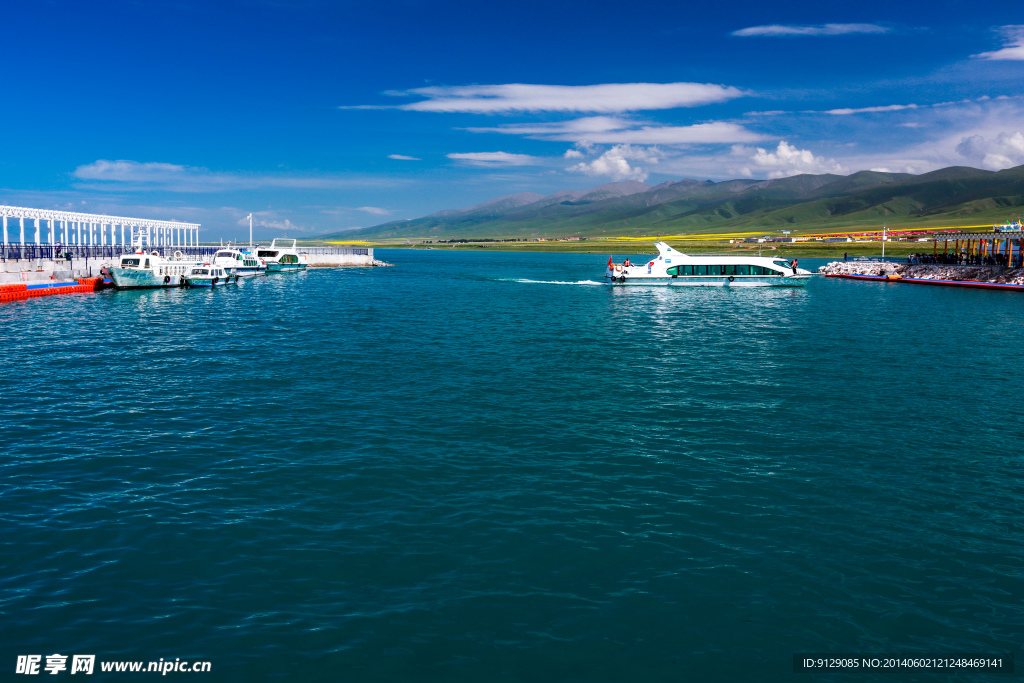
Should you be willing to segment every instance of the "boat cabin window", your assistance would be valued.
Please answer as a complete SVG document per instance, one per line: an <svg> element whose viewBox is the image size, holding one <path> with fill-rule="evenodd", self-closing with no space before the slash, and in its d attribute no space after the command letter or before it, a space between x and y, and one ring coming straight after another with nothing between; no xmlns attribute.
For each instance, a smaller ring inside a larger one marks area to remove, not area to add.
<svg viewBox="0 0 1024 683"><path fill-rule="evenodd" d="M277 255L277 251L268 251L262 250L258 252L258 256L262 258L272 258Z"/></svg>
<svg viewBox="0 0 1024 683"><path fill-rule="evenodd" d="M147 258L145 261L144 267L147 268L151 267L150 266L150 260Z"/></svg>
<svg viewBox="0 0 1024 683"><path fill-rule="evenodd" d="M734 264L726 265L688 265L671 267L667 271L668 276L708 276L753 275L759 276L770 275L778 275L782 273L769 268L755 265Z"/></svg>
<svg viewBox="0 0 1024 683"><path fill-rule="evenodd" d="M138 267L140 263L140 258L124 258L121 263L122 267Z"/></svg>
<svg viewBox="0 0 1024 683"><path fill-rule="evenodd" d="M774 260L773 263L785 269L790 270L792 269L792 263L788 261L784 260Z"/></svg>

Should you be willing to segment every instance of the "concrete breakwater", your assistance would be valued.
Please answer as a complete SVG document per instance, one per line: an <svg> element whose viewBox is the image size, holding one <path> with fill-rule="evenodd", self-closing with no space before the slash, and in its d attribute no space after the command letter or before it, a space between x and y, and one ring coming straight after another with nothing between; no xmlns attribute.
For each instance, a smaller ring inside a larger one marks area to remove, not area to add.
<svg viewBox="0 0 1024 683"><path fill-rule="evenodd" d="M307 247L298 247L297 251L305 263L312 268L355 266L386 267L394 265L376 259L372 248Z"/></svg>
<svg viewBox="0 0 1024 683"><path fill-rule="evenodd" d="M1001 285L1024 286L1024 268L1011 268L1000 266L950 265L938 264L911 264L874 261L846 262L830 262L818 270L827 276L842 277L880 277L921 283L977 285L996 286Z"/></svg>
<svg viewBox="0 0 1024 683"><path fill-rule="evenodd" d="M310 268L327 267L358 266L368 266L387 265L374 259L373 248L317 247L298 247L297 250L303 260Z"/></svg>

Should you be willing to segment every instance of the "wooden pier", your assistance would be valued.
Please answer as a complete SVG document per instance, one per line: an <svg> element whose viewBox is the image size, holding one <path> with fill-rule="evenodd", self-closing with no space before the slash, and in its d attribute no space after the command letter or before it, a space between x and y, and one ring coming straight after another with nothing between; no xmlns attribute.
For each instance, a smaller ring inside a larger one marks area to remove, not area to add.
<svg viewBox="0 0 1024 683"><path fill-rule="evenodd" d="M1024 265L1024 230L1018 230L950 233L942 233L943 248L941 253L938 248L939 236L933 238L933 256L950 253L951 244L955 255L963 254L969 258L981 257L982 261L991 257L995 262L1011 267Z"/></svg>

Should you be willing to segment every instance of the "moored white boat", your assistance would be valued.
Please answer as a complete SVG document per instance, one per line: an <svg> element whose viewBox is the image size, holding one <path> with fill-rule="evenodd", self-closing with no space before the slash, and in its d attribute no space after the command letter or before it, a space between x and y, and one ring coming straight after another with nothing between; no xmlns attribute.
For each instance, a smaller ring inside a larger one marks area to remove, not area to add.
<svg viewBox="0 0 1024 683"><path fill-rule="evenodd" d="M730 286L734 287L777 286L803 286L814 275L809 271L797 267L796 263L780 257L764 257L741 254L691 256L677 251L664 242L657 242L658 256L642 264L614 264L610 258L604 281L613 284L631 284L681 286Z"/></svg>
<svg viewBox="0 0 1024 683"><path fill-rule="evenodd" d="M229 273L241 277L253 276L265 272L266 268L256 256L248 251L229 247L217 251L209 261L211 265L222 267Z"/></svg>
<svg viewBox="0 0 1024 683"><path fill-rule="evenodd" d="M237 282L238 276L227 272L223 267L218 266L214 266L208 263L193 266L185 276L187 286L195 288L221 286L233 282Z"/></svg>
<svg viewBox="0 0 1024 683"><path fill-rule="evenodd" d="M148 228L141 228L138 233L134 242L134 253L124 254L119 257L117 263L106 268L116 289L133 289L176 287L184 285L184 278L190 268L198 262L195 258L183 255L179 250L166 257L156 250L146 252L143 244L148 235Z"/></svg>
<svg viewBox="0 0 1024 683"><path fill-rule="evenodd" d="M290 240L276 237L269 247L258 247L256 256L261 260L265 261L267 273L286 272L294 272L305 270L308 265L303 255L299 254L296 247L298 241L292 238L290 246L276 244L279 238L284 243Z"/></svg>

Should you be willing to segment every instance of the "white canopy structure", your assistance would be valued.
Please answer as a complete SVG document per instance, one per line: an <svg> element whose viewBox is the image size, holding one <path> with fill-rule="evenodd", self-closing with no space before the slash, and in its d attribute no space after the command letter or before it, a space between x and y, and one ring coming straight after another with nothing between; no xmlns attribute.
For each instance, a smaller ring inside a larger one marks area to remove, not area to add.
<svg viewBox="0 0 1024 683"><path fill-rule="evenodd" d="M2 238L4 247L10 244L31 245L97 246L127 246L133 244L133 237L140 228L149 229L141 231L148 247L187 247L198 246L198 233L200 224L41 209L0 205L3 227ZM14 241L10 241L9 222L12 218L18 221L16 228L18 232ZM26 238L26 219L35 223L29 227L33 233Z"/></svg>

